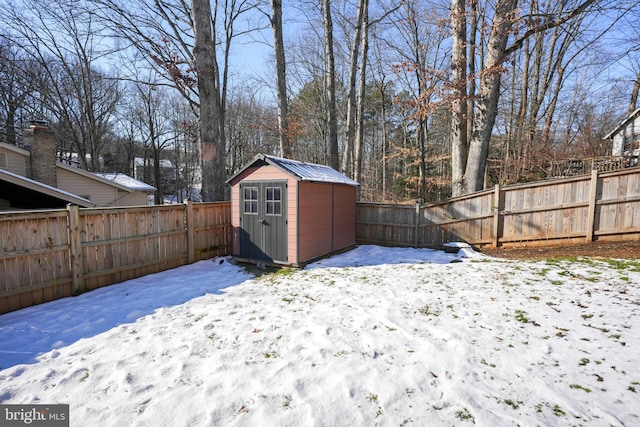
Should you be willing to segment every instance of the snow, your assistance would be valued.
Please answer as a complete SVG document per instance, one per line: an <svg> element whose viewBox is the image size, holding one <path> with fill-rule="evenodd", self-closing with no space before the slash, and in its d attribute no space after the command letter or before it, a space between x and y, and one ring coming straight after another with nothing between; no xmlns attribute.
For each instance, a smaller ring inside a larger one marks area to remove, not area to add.
<svg viewBox="0 0 640 427"><path fill-rule="evenodd" d="M136 179L125 174L119 173L92 173L95 175L106 180L113 182L134 191L154 191L157 189L150 185Z"/></svg>
<svg viewBox="0 0 640 427"><path fill-rule="evenodd" d="M209 260L0 316L0 403L70 403L71 425L120 426L246 426L429 425L613 426L640 425L640 263L583 258L572 261L513 261L489 258L461 245L457 255L435 250L363 246L297 270L265 271L233 265L227 258Z"/></svg>

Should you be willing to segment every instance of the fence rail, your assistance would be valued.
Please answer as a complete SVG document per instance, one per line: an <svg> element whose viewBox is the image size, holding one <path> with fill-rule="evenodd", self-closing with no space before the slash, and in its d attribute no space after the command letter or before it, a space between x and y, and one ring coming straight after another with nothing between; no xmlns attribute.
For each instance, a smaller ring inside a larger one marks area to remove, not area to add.
<svg viewBox="0 0 640 427"><path fill-rule="evenodd" d="M497 186L493 189L426 205L391 205L371 203L359 203L356 212L356 238L358 242L398 246L429 247L438 247L450 241L463 241L477 246L490 245L496 246L539 245L591 241L595 239L621 240L626 239L640 239L640 168L636 167L618 171L601 173L594 169L590 175L503 187Z"/></svg>
<svg viewBox="0 0 640 427"><path fill-rule="evenodd" d="M6 312L68 296L201 260L230 253L230 202L195 204L188 202L182 205L148 206L128 208L99 208L81 209L74 205L65 210L17 212L0 214L0 313Z"/></svg>

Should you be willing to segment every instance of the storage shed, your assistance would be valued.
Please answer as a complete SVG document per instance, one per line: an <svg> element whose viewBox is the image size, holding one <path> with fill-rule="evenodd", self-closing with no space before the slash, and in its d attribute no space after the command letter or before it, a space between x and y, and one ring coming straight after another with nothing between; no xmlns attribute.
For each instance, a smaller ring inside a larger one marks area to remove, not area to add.
<svg viewBox="0 0 640 427"><path fill-rule="evenodd" d="M300 266L322 256L351 247L355 244L356 182L327 166L307 163L260 154L226 182L231 183L232 253L237 260L251 262Z"/></svg>

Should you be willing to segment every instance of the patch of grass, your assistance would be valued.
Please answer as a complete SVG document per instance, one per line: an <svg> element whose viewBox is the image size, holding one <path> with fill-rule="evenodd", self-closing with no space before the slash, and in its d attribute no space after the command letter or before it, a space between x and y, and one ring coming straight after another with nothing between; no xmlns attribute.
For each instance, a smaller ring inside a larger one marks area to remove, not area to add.
<svg viewBox="0 0 640 427"><path fill-rule="evenodd" d="M559 286L563 284L564 282L561 280L550 280L550 282L552 285Z"/></svg>
<svg viewBox="0 0 640 427"><path fill-rule="evenodd" d="M456 413L456 417L460 419L461 420L469 420L475 423L473 415L469 412L467 408L463 408L463 410L458 410Z"/></svg>
<svg viewBox="0 0 640 427"><path fill-rule="evenodd" d="M441 312L437 310L433 310L428 304L423 305L425 306L420 307L417 311L421 314L427 316L439 316Z"/></svg>
<svg viewBox="0 0 640 427"><path fill-rule="evenodd" d="M591 393L591 389L588 388L580 385L578 384L571 384L569 387L572 389L581 389L585 391L587 393Z"/></svg>
<svg viewBox="0 0 640 427"><path fill-rule="evenodd" d="M527 316L526 312L522 310L516 310L515 313L516 313L515 317L518 322L525 323L530 323L530 320Z"/></svg>
<svg viewBox="0 0 640 427"><path fill-rule="evenodd" d="M566 414L559 405L556 404L552 409L555 415L559 417L559 416L563 416L566 415Z"/></svg>
<svg viewBox="0 0 640 427"><path fill-rule="evenodd" d="M582 358L579 364L579 366L586 366L589 362L590 364L590 360L587 358Z"/></svg>
<svg viewBox="0 0 640 427"><path fill-rule="evenodd" d="M290 408L291 403L292 399L293 398L289 395L285 395L284 397L284 401L282 406L285 408Z"/></svg>
<svg viewBox="0 0 640 427"><path fill-rule="evenodd" d="M496 368L496 365L493 363L489 363L483 358L481 361L481 363L488 366L492 368Z"/></svg>
<svg viewBox="0 0 640 427"><path fill-rule="evenodd" d="M514 409L518 409L523 402L521 401L514 401L510 399L507 399L503 402Z"/></svg>
<svg viewBox="0 0 640 427"><path fill-rule="evenodd" d="M601 261L605 262L611 268L619 270L626 270L634 272L640 272L640 261L635 260L613 259L606 259Z"/></svg>
<svg viewBox="0 0 640 427"><path fill-rule="evenodd" d="M546 267L534 272L534 274L541 276L545 276L553 269L549 268Z"/></svg>

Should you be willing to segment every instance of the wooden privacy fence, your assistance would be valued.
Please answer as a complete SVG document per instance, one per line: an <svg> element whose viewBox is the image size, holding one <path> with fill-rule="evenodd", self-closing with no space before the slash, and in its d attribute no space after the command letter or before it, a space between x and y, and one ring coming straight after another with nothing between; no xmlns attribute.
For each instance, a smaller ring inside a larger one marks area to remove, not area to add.
<svg viewBox="0 0 640 427"><path fill-rule="evenodd" d="M210 203L187 203L180 205L168 205L119 208L98 208L80 209L76 206L61 210L0 213L0 314L32 305L72 295L205 259L230 254L230 202Z"/></svg>
<svg viewBox="0 0 640 427"><path fill-rule="evenodd" d="M545 245L591 241L598 239L620 240L629 239L640 239L640 168L636 167L614 172L600 173L594 169L590 175L503 187L497 186L493 189L426 205L392 205L369 203L359 203L357 207L356 237L358 242L398 246L429 247L438 247L447 242L462 241L479 246Z"/></svg>
<svg viewBox="0 0 640 427"><path fill-rule="evenodd" d="M129 208L96 208L82 209L72 206L65 210L0 213L0 314L32 305L72 295L204 259L231 254L230 202L195 204L188 202L182 205L149 206ZM542 182L502 187L425 205L396 205L358 203L356 209L356 239L359 244L379 244L393 246L436 247L451 241L462 241L479 246L560 244L568 241L581 242L597 239L640 239L640 167L613 172L599 173L596 169L589 175Z"/></svg>

